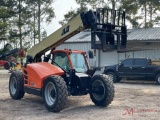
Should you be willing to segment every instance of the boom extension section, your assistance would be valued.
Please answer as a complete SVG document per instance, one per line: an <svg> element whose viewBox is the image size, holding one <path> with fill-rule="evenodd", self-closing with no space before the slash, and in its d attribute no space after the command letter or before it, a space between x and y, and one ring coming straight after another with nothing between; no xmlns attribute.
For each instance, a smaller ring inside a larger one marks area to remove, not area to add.
<svg viewBox="0 0 160 120"><path fill-rule="evenodd" d="M85 29L90 29L91 27L91 48L94 49L100 49L104 51L115 49L119 49L124 48L126 47L127 37L127 33L125 23L125 13L124 11L107 9L103 8L100 8L95 11L89 11L81 14L77 16L70 20L67 24L63 26L55 32L39 43L33 47L27 52L29 56L28 57L35 61L40 61L40 56L50 49L54 49L65 41L69 38L82 31Z"/></svg>

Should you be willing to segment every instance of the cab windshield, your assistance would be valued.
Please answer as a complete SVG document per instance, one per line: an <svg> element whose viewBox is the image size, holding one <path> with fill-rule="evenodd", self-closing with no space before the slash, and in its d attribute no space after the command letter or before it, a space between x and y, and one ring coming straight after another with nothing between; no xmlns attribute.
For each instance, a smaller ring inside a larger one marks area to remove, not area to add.
<svg viewBox="0 0 160 120"><path fill-rule="evenodd" d="M88 68L84 57L83 54L71 53L70 56L72 62L73 68L74 68L76 72L82 73L86 73L86 72ZM57 66L57 64L62 68L67 71L69 71L71 68L67 54L63 52L57 52L56 54L55 52L53 59L55 62L56 63L51 63Z"/></svg>
<svg viewBox="0 0 160 120"><path fill-rule="evenodd" d="M87 69L88 69L87 66L85 59L83 55L84 54L80 54L72 53L70 55L73 66L76 72L85 73L86 73Z"/></svg>

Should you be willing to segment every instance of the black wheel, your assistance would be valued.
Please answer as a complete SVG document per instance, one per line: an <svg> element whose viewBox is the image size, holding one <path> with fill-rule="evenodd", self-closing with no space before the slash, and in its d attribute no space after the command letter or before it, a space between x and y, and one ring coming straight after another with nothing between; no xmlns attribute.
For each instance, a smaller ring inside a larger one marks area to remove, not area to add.
<svg viewBox="0 0 160 120"><path fill-rule="evenodd" d="M45 80L43 90L43 97L45 104L46 108L50 111L53 112L57 112L61 111L64 107L67 101L68 93L66 84L64 80L61 76L50 76Z"/></svg>
<svg viewBox="0 0 160 120"><path fill-rule="evenodd" d="M105 74L108 75L108 79L114 82L115 83L120 81L114 72L109 72Z"/></svg>
<svg viewBox="0 0 160 120"><path fill-rule="evenodd" d="M160 85L160 74L158 74L155 79L157 84Z"/></svg>
<svg viewBox="0 0 160 120"><path fill-rule="evenodd" d="M11 69L10 68L10 66L9 62L7 62L4 64L4 68L7 70Z"/></svg>
<svg viewBox="0 0 160 120"><path fill-rule="evenodd" d="M21 72L16 72L18 71L14 72L13 72L10 77L9 82L9 91L10 95L12 98L13 99L19 99L23 98L25 92L24 91L24 82L23 77Z"/></svg>
<svg viewBox="0 0 160 120"><path fill-rule="evenodd" d="M101 75L96 75L92 77L91 84L91 90L90 97L94 104L98 106L104 106L104 107L110 104L112 101L114 97L114 91L115 93L114 89L113 82L107 78L107 76L103 74L99 74Z"/></svg>

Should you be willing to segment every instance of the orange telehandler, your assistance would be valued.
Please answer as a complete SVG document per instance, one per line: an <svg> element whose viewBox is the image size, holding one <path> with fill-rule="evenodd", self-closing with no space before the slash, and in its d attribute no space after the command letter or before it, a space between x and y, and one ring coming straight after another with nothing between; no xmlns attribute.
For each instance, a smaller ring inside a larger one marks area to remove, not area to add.
<svg viewBox="0 0 160 120"><path fill-rule="evenodd" d="M72 19L65 25L61 28L33 47L27 51L27 55L26 62L23 67L22 72L13 72L10 77L9 82L9 88L10 96L14 99L19 99L23 98L24 94L27 93L42 96L45 103L46 108L50 111L57 112L61 111L64 107L67 101L67 97L70 95L74 96L83 95L89 94L91 99L95 105L104 107L110 104L114 97L114 89L113 82L109 80L106 75L102 74L97 75L93 75L95 71L94 69L90 69L87 59L87 53L83 51L66 49L62 50L55 50L56 47L72 36L76 34L85 29L91 29L91 49L101 49L104 51L115 49L120 49L126 47L127 36L126 32L125 19L125 11L107 9L103 8L100 8L95 11L90 11L83 13ZM93 53L91 52L88 54L90 58L93 58ZM50 54L46 55L44 54L49 50L51 50ZM42 62L42 55L46 56ZM51 63L47 62L51 60Z"/></svg>

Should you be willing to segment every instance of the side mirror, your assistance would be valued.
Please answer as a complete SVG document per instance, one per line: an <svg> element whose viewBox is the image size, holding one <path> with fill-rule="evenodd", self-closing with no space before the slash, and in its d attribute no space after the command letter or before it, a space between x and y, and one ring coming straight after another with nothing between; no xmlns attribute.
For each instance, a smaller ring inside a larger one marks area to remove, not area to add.
<svg viewBox="0 0 160 120"><path fill-rule="evenodd" d="M89 58L93 59L91 58L94 58L93 51L88 51L89 57Z"/></svg>
<svg viewBox="0 0 160 120"><path fill-rule="evenodd" d="M123 63L119 63L119 66L124 66L124 64Z"/></svg>

